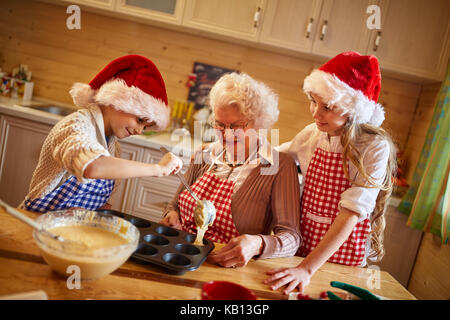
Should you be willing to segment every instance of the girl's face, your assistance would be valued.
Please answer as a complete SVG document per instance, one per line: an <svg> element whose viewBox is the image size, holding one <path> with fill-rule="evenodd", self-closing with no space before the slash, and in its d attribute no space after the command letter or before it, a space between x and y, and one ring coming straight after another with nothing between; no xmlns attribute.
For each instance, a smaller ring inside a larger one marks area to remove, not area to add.
<svg viewBox="0 0 450 320"><path fill-rule="evenodd" d="M341 115L340 109L336 107L332 108L327 104L323 101L321 97L313 93L310 93L311 99L310 110L312 114L318 129L323 132L327 132L331 136L338 136L342 134L343 130L348 119L348 115Z"/></svg>
<svg viewBox="0 0 450 320"><path fill-rule="evenodd" d="M145 130L152 126L155 123L149 123L147 118L139 118L138 116L117 110L112 107L105 107L104 117L105 129L105 135L108 136L115 135L118 139L122 139L134 135L139 135Z"/></svg>

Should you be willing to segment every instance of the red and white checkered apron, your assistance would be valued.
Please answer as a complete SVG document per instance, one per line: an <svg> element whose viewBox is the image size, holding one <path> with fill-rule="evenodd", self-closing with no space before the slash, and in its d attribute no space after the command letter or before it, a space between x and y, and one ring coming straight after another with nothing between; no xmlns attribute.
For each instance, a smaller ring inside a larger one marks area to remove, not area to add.
<svg viewBox="0 0 450 320"><path fill-rule="evenodd" d="M303 242L299 250L300 256L306 256L316 247L330 227L339 212L338 205L342 193L351 186L350 182L345 176L342 166L342 153L328 152L318 147L314 153L307 171L304 189L302 197L301 218L301 233ZM361 266L365 255L365 250L366 242L370 228L370 220L366 219L357 223L349 237L335 253L327 261L352 266Z"/></svg>
<svg viewBox="0 0 450 320"><path fill-rule="evenodd" d="M205 172L191 187L194 193L202 200L208 200L212 202L216 209L216 217L212 226L209 227L205 234L205 238L217 243L227 243L233 238L240 235L236 228L233 221L231 209L231 200L235 183L230 180L220 178L209 172ZM183 230L192 233L197 233L194 217L194 212L196 201L186 189L179 194L178 204L180 212L181 222Z"/></svg>

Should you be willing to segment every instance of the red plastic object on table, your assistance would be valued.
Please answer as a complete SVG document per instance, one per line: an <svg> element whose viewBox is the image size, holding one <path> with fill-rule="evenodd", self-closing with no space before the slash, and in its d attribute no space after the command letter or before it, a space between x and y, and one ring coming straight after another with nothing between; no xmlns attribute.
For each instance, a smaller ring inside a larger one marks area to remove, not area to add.
<svg viewBox="0 0 450 320"><path fill-rule="evenodd" d="M201 296L202 300L257 300L256 295L250 290L240 285L231 282L223 281L211 281L204 284L202 288Z"/></svg>
<svg viewBox="0 0 450 320"><path fill-rule="evenodd" d="M306 294L298 293L297 298L299 300L311 300L310 296Z"/></svg>

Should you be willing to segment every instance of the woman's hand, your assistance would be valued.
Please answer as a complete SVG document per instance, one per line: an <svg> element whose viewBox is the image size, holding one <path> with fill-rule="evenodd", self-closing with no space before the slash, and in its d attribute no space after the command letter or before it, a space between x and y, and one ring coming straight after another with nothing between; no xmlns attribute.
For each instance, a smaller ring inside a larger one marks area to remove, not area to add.
<svg viewBox="0 0 450 320"><path fill-rule="evenodd" d="M183 163L181 159L170 152L167 152L158 163L159 168L160 166L160 171L162 176L167 176L171 174L176 174L183 167Z"/></svg>
<svg viewBox="0 0 450 320"><path fill-rule="evenodd" d="M208 259L213 262L224 267L241 267L245 266L248 262L252 258L256 255L260 255L263 244L263 241L261 237L257 235L249 235L245 234L235 238L231 239L230 242L221 249L216 253L210 254Z"/></svg>
<svg viewBox="0 0 450 320"><path fill-rule="evenodd" d="M165 216L159 223L167 226L181 230L182 228L179 213L175 211L169 211Z"/></svg>
<svg viewBox="0 0 450 320"><path fill-rule="evenodd" d="M309 283L312 275L305 269L300 265L293 268L281 268L269 270L266 274L271 276L264 281L265 285L266 284L272 283L271 288L272 290L276 290L281 287L287 284L287 286L283 291L284 294L288 294L297 287L298 287L300 293L303 293L303 291Z"/></svg>

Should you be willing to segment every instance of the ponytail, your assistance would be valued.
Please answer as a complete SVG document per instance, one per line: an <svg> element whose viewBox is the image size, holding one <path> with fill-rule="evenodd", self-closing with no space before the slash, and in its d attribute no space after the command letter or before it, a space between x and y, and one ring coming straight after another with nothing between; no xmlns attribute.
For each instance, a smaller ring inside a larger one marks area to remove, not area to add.
<svg viewBox="0 0 450 320"><path fill-rule="evenodd" d="M341 137L341 143L343 147L343 168L346 178L351 181L348 170L348 160L350 160L357 169L360 174L367 180L368 185L361 185L353 181L351 182L358 186L368 188L379 188L380 191L377 197L375 207L370 217L371 223L371 231L369 234L372 250L368 256L375 261L380 261L383 257L385 252L384 247L385 212L387 207L388 200L392 193L395 173L397 168L396 155L396 148L389 134L384 129L367 124L357 124L348 122ZM381 137L388 142L390 152L387 165L385 178L381 184L377 184L375 179L368 174L363 166L361 154L356 147L356 142L361 138L363 134L367 134Z"/></svg>

